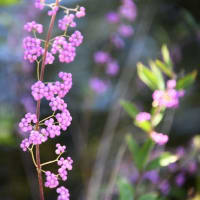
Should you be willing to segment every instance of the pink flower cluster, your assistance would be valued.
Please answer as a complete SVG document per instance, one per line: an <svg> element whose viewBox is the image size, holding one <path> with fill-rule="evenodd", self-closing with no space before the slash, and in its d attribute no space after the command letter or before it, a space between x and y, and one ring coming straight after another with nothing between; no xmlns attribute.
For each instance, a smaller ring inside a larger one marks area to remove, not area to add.
<svg viewBox="0 0 200 200"><path fill-rule="evenodd" d="M43 82L39 81L38 81L32 85L31 90L32 88L32 94L34 98L36 101L41 100L44 96L46 99L47 100L52 100L52 102L55 98L54 97L55 95L59 96L57 97L56 98L58 102L59 97L62 98L68 93L72 86L72 76L70 73L60 72L58 76L64 81L62 82L57 81L53 83L48 83L46 86ZM52 110L55 111L55 110L56 109Z"/></svg>
<svg viewBox="0 0 200 200"><path fill-rule="evenodd" d="M50 188L54 188L58 186L59 184L58 178L55 174L50 172L51 171L48 171L45 173L46 177L45 187Z"/></svg>
<svg viewBox="0 0 200 200"><path fill-rule="evenodd" d="M46 176L45 187L50 188L56 188L59 184L59 180L66 181L67 179L68 171L72 170L72 168L73 160L69 157L68 156L65 160L62 156L60 159L57 158L58 159L54 161L57 161L58 169L58 173L57 175L49 171L48 170L45 174ZM58 198L58 199L62 197L62 198L66 197L65 198L69 197L69 193L67 189L66 189L62 186L59 188L57 188L57 192L60 194ZM62 146L59 144L57 144L56 147L57 147L56 152L59 156L65 152L66 146Z"/></svg>
<svg viewBox="0 0 200 200"><path fill-rule="evenodd" d="M63 18L58 21L58 25L59 29L63 30L64 32L67 28L68 27L73 27L71 28L76 27L76 22L74 21L75 15L73 14L68 14L70 15L65 15Z"/></svg>
<svg viewBox="0 0 200 200"><path fill-rule="evenodd" d="M62 130L66 131L69 126L70 126L72 119L71 115L67 109L67 105L62 98L68 93L72 86L72 75L68 73L61 72L60 71L59 76L63 81L63 83L59 82L49 84L45 85L43 82L39 81L32 85L32 94L34 98L36 101L40 100L44 97L51 102L49 104L53 112L58 112L55 116L45 121L44 124L45 127L38 131L33 131L34 126L37 122L37 118L35 114L27 113L24 118L23 117L21 121L19 124L19 128L24 132L30 132L29 138L24 139L21 144L21 147L25 152L31 144L37 145L35 144L40 144L47 141L48 137L53 138L60 135ZM60 151L62 150L57 150Z"/></svg>
<svg viewBox="0 0 200 200"><path fill-rule="evenodd" d="M41 11L44 7L45 0L35 0L35 7L40 9Z"/></svg>
<svg viewBox="0 0 200 200"><path fill-rule="evenodd" d="M58 190L56 190L59 195L57 199L58 200L69 200L70 194L69 195L69 190L67 189L63 186L60 187L56 189Z"/></svg>
<svg viewBox="0 0 200 200"><path fill-rule="evenodd" d="M158 133L154 131L151 133L151 137L153 141L154 140L157 144L162 145L166 144L168 141L168 136L161 133Z"/></svg>
<svg viewBox="0 0 200 200"><path fill-rule="evenodd" d="M76 30L71 36L68 36L68 41L65 37L61 36L56 37L50 44L52 47L50 52L47 52L47 56L45 62L45 64L53 64L55 57L52 55L58 52L59 60L62 63L68 63L73 62L76 55L76 47L80 46L80 45L83 41L83 36L80 31ZM44 54L44 50L42 46L41 40L37 38L27 37L26 37L23 42L24 52L24 60L28 60L32 63L38 59L38 58ZM70 13L66 14L63 18L58 21L58 26L61 30L66 31L68 27L76 27L75 17L80 18L85 16L85 10L84 6L74 10L75 14ZM43 27L41 24L37 24L35 21L31 21L24 25L24 29L28 31L29 32L34 31L40 33L44 32L43 31ZM36 0L34 5L38 8L43 9L44 5L45 5L43 0ZM59 9L59 7L54 5L52 6L51 4L52 9L47 13L50 15L54 15ZM66 36L66 32L64 35Z"/></svg>
<svg viewBox="0 0 200 200"><path fill-rule="evenodd" d="M84 7L80 7L80 9L75 12L77 13L73 14L68 14L63 17L63 18L58 21L58 26L61 30L65 31L68 27L76 27L75 17L79 18L84 17L86 13L85 14L85 9Z"/></svg>
<svg viewBox="0 0 200 200"><path fill-rule="evenodd" d="M54 54L58 53L59 55L59 59L61 63L66 62L64 63L69 63L73 61L76 55L76 47L80 46L83 40L83 36L82 35L79 31L75 31L69 38L69 41L66 40L65 37L60 36L56 37L52 45L51 53Z"/></svg>
<svg viewBox="0 0 200 200"><path fill-rule="evenodd" d="M22 132L28 132L33 130L33 125L30 123L36 124L37 122L37 117L36 115L31 113L27 113L24 118L22 118L20 123L19 124L19 128L20 128Z"/></svg>
<svg viewBox="0 0 200 200"><path fill-rule="evenodd" d="M23 42L24 54L24 58L25 60L29 60L30 62L31 63L32 63L37 60L37 58L41 56L43 51L42 47L41 46L41 40L39 39L34 38L30 37L25 37L27 38L24 38Z"/></svg>
<svg viewBox="0 0 200 200"><path fill-rule="evenodd" d="M85 8L84 7L80 7L78 11L76 13L76 17L79 18L84 17L86 15Z"/></svg>
<svg viewBox="0 0 200 200"><path fill-rule="evenodd" d="M58 6L55 6L51 9L53 10L48 11L48 15L50 16L54 15L58 12L59 8Z"/></svg>
<svg viewBox="0 0 200 200"><path fill-rule="evenodd" d="M155 90L152 96L153 98L153 106L155 107L157 106L169 108L175 108L179 105L179 101L180 97L184 96L184 90L178 91L175 89L176 85L176 81L174 80L169 80L167 83L167 89L165 90Z"/></svg>
<svg viewBox="0 0 200 200"><path fill-rule="evenodd" d="M61 146L58 142L58 144L56 144L57 149L56 149L55 153L58 155L64 153L66 150L66 146L65 145Z"/></svg>
<svg viewBox="0 0 200 200"><path fill-rule="evenodd" d="M19 124L19 128L24 132L29 132L28 136L21 142L20 146L24 152L28 150L33 153L33 149L34 145L39 145L45 142L50 138L53 138L60 135L62 131L66 131L71 124L72 118L66 104L63 99L72 87L72 76L70 73L60 72L58 75L62 81L58 81L51 83L45 83L39 80L32 85L31 89L34 100L39 101L43 99L43 98L49 101L49 105L54 114L42 120L38 121L36 114L28 113L24 117ZM65 16L58 21L58 27L65 32L60 36L50 39L49 46L50 51L46 53L45 65L53 63L55 59L54 55L58 53L59 61L63 63L69 63L73 61L76 55L76 49L83 41L83 36L80 31L76 30L69 36L67 32L68 27L76 27L75 18L80 18L86 15L84 7L78 7L74 9L66 8L63 6L57 6L56 3L49 3L44 0L35 0L35 7L41 10L46 6L52 8L48 12L49 16L55 15L59 9L64 9ZM36 37L36 33L42 34L43 30L43 26L33 21L24 25L24 29L29 32L33 32L34 37L27 37L23 39L24 59L32 63L37 60L37 64L41 64L39 61L40 57L44 55L45 51L44 47L45 41ZM67 178L68 171L72 169L73 160L69 157L66 158L60 157L66 150L66 146L61 146L60 144L56 144L56 148L55 152L58 156L58 158L51 162L57 162L59 168L57 175L49 171L45 172L46 177L45 186L49 188L56 188L59 184L59 179L65 181ZM58 200L69 200L69 191L64 186L57 188ZM49 162L45 164L52 163Z"/></svg>
<svg viewBox="0 0 200 200"><path fill-rule="evenodd" d="M24 25L24 30L29 31L27 32L35 31L41 34L43 31L43 26L40 24L38 24L34 21L30 22L28 22L28 23Z"/></svg>
<svg viewBox="0 0 200 200"><path fill-rule="evenodd" d="M66 158L68 159L64 159L62 156L58 162L57 163L59 167L60 165L60 168L58 170L59 175L63 181L66 181L67 179L67 170L70 170L68 171L72 170L72 168L73 160L69 157Z"/></svg>

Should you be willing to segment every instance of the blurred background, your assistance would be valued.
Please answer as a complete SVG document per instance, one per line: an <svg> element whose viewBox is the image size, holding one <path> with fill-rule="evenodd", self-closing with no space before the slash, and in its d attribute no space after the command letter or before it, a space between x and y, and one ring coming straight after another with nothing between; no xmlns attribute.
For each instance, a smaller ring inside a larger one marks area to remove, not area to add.
<svg viewBox="0 0 200 200"><path fill-rule="evenodd" d="M130 178L132 182L137 175L132 166L129 154L124 147L124 137L127 132L133 133L142 140L141 131L132 125L132 122L119 105L119 99L128 99L135 102L141 110L149 110L152 102L151 91L138 79L136 71L136 62L141 61L147 64L149 59L161 58L160 48L164 43L168 45L173 60L175 71L180 75L195 70L199 71L200 59L200 27L199 23L200 17L200 0L135 0L137 11L137 18L131 25L134 29L134 34L125 40L124 50L111 51L120 64L120 72L116 77L112 78L110 87L104 94L97 94L92 92L89 86L89 80L94 74L98 75L98 68L93 60L94 52L103 49L115 27L107 22L105 16L108 12L117 10L122 1L118 0L86 0L82 1L74 0L63 0L63 6L74 7L78 4L85 7L87 11L86 17L78 21L78 28L84 36L84 42L78 49L75 61L69 64L61 64L57 61L52 65L46 67L45 80L57 80L57 75L59 71L71 72L73 76L73 87L65 99L73 119L72 124L66 133L42 146L41 151L42 160L47 161L53 158L54 145L58 142L67 145L68 155L74 159L74 169L69 174L66 186L71 190L71 200L86 200L105 199L106 190L112 182L111 175L117 164L119 168L119 173ZM34 20L48 27L50 18L46 14L46 10L42 11L35 9L32 0L0 0L0 114L0 200L38 200L38 188L35 169L28 153L23 153L19 147L22 137L19 133L17 124L27 111L34 112L35 104L30 94L30 87L35 80L36 74L35 66L23 60L22 40L26 34L23 27L26 22ZM186 93L178 109L167 112L167 116L161 125L160 129L171 137L167 147L173 151L177 151L177 147L184 149L187 153L191 151L191 139L200 132L200 84L198 75L196 82ZM176 188L165 194L166 199L179 200L188 199L190 195L194 195L198 189L199 185L198 170L193 174L185 173L183 185L175 184L173 178L177 175L172 173L172 177L168 182ZM57 199L55 191L45 189L46 199L51 200ZM47 116L50 112L48 105L44 103L42 107L42 115ZM115 186L112 192L112 199L117 199ZM56 23L53 34L60 34ZM123 153L123 162L117 162ZM198 164L195 160L196 168L198 168ZM59 12L58 18L62 16Z"/></svg>

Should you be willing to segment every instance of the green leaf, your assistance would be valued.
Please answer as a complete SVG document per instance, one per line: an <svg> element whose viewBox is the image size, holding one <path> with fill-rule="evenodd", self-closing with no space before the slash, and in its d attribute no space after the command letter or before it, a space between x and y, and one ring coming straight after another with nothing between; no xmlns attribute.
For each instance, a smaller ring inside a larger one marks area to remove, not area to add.
<svg viewBox="0 0 200 200"><path fill-rule="evenodd" d="M147 165L145 169L147 171L153 170L156 169L167 166L172 163L176 162L178 159L178 157L177 156L172 154L168 152L165 152L163 153L158 157L150 161Z"/></svg>
<svg viewBox="0 0 200 200"><path fill-rule="evenodd" d="M16 4L20 2L20 0L1 0L0 2L0 6L5 6L12 5Z"/></svg>
<svg viewBox="0 0 200 200"><path fill-rule="evenodd" d="M118 178L117 185L119 192L119 200L134 200L134 193L132 185L128 182L128 180L124 178L120 178L119 180Z"/></svg>
<svg viewBox="0 0 200 200"><path fill-rule="evenodd" d="M155 193L148 193L150 194L145 194L140 197L139 200L156 200L157 198L157 194Z"/></svg>
<svg viewBox="0 0 200 200"><path fill-rule="evenodd" d="M156 127L161 121L163 119L164 115L165 108L161 108L163 109L159 110L159 113L157 109L161 109L157 107L155 109L153 106L151 113L151 114L153 117L152 116L151 123L152 127Z"/></svg>
<svg viewBox="0 0 200 200"><path fill-rule="evenodd" d="M133 160L137 168L139 166L139 162L140 162L138 155L139 147L137 143L136 143L134 139L131 135L132 134L127 134L125 138L126 140L126 142L128 146L130 152L131 152Z"/></svg>
<svg viewBox="0 0 200 200"><path fill-rule="evenodd" d="M159 60L155 60L157 61L155 62L157 66L158 67L168 76L173 79L174 78L174 74L172 70L173 69L168 68L166 65L166 64Z"/></svg>
<svg viewBox="0 0 200 200"><path fill-rule="evenodd" d="M139 112L135 105L132 103L128 101L122 100L121 99L120 104L129 115L133 118L137 117L136 116Z"/></svg>
<svg viewBox="0 0 200 200"><path fill-rule="evenodd" d="M164 154L163 155L160 160L160 165L161 167L165 167L177 161L178 160L178 156L170 153L171 152L167 152Z"/></svg>
<svg viewBox="0 0 200 200"><path fill-rule="evenodd" d="M149 87L153 90L159 89L159 81L156 76L151 70L146 67L141 63L138 63L137 65L137 69L138 75L143 82Z"/></svg>
<svg viewBox="0 0 200 200"><path fill-rule="evenodd" d="M164 90L165 88L165 83L162 73L158 67L156 66L155 62L151 61L150 60L149 64L153 73L154 73L154 76L155 74L158 80L159 88L159 89Z"/></svg>
<svg viewBox="0 0 200 200"><path fill-rule="evenodd" d="M194 72L188 74L184 77L178 80L177 84L177 88L178 90L182 89L186 89L191 86L194 82L196 78L197 74L197 70L192 71Z"/></svg>
<svg viewBox="0 0 200 200"><path fill-rule="evenodd" d="M148 160L150 152L152 151L154 144L154 142L149 138L143 145L139 150L138 155L138 168L141 172L144 169Z"/></svg>
<svg viewBox="0 0 200 200"><path fill-rule="evenodd" d="M159 113L155 115L152 119L151 123L153 127L156 127L161 121L163 119L164 113Z"/></svg>
<svg viewBox="0 0 200 200"><path fill-rule="evenodd" d="M164 61L167 67L172 69L172 61L171 60L169 51L166 45L163 45L161 49L162 54L163 58Z"/></svg>
<svg viewBox="0 0 200 200"><path fill-rule="evenodd" d="M151 123L148 121L139 122L135 121L135 125L137 126L146 132L150 132L152 130Z"/></svg>

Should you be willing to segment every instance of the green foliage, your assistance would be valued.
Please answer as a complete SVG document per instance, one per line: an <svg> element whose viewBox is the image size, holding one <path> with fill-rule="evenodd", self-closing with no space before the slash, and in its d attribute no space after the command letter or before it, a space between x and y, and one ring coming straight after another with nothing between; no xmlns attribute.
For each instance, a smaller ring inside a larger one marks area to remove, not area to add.
<svg viewBox="0 0 200 200"><path fill-rule="evenodd" d="M161 110L157 110L161 108L156 107L156 108L153 107L151 111L151 115L153 116L151 120L151 123L152 127L156 127L161 121L163 119L164 115L165 108L162 108Z"/></svg>
<svg viewBox="0 0 200 200"><path fill-rule="evenodd" d="M154 144L154 142L149 138L143 145L139 150L138 155L138 168L141 172L145 167L147 162L150 154L153 148Z"/></svg>
<svg viewBox="0 0 200 200"><path fill-rule="evenodd" d="M155 193L148 193L150 194L145 194L140 197L139 200L157 200L157 194Z"/></svg>
<svg viewBox="0 0 200 200"><path fill-rule="evenodd" d="M172 70L172 65L173 67L172 63L172 60L171 60L169 51L166 45L164 44L161 49L163 60L166 66L167 67Z"/></svg>
<svg viewBox="0 0 200 200"><path fill-rule="evenodd" d="M131 135L132 134L127 134L125 138L126 140L126 142L128 146L130 152L131 152L133 160L134 161L136 166L138 166L139 163L138 156L139 147L137 143L136 143L134 139Z"/></svg>
<svg viewBox="0 0 200 200"><path fill-rule="evenodd" d="M9 116L9 114L5 112L5 114L3 109L3 112L1 108L0 113L1 113L0 116L0 125L1 129L0 130L0 144L3 145L7 145L12 146L16 144L15 139L13 132L13 117L11 113Z"/></svg>
<svg viewBox="0 0 200 200"><path fill-rule="evenodd" d="M135 125L137 126L146 132L150 132L152 128L151 125L152 124L148 121L139 122L135 121Z"/></svg>
<svg viewBox="0 0 200 200"><path fill-rule="evenodd" d="M157 67L161 69L163 72L164 73L169 77L172 78L174 78L174 74L172 70L172 69L169 68L166 64L159 60L156 60L155 62Z"/></svg>
<svg viewBox="0 0 200 200"><path fill-rule="evenodd" d="M128 101L122 100L120 102L121 105L124 109L129 115L130 117L135 118L136 116L139 112L136 106L132 103Z"/></svg>
<svg viewBox="0 0 200 200"><path fill-rule="evenodd" d="M128 147L132 155L132 156L134 163L140 172L141 171L145 168L145 167L149 157L149 155L154 145L154 142L150 139L148 139L140 148L138 145L135 141L133 137L129 134L126 137L126 141L128 145Z"/></svg>
<svg viewBox="0 0 200 200"><path fill-rule="evenodd" d="M161 167L164 167L170 165L170 164L175 162L179 159L178 158L177 156L172 154L169 152L165 152L163 153L158 157L152 160L148 163L146 167L146 171L157 169Z"/></svg>
<svg viewBox="0 0 200 200"><path fill-rule="evenodd" d="M197 74L197 72L195 69L193 72L188 74L182 78L178 80L177 85L177 89L186 89L191 86L194 82L196 78Z"/></svg>
<svg viewBox="0 0 200 200"><path fill-rule="evenodd" d="M16 4L20 2L20 0L1 0L0 2L0 6L7 6Z"/></svg>
<svg viewBox="0 0 200 200"><path fill-rule="evenodd" d="M117 186L119 191L119 200L134 200L134 191L132 186L127 179L123 178L119 178L117 182Z"/></svg>
<svg viewBox="0 0 200 200"><path fill-rule="evenodd" d="M159 77L158 79L156 74L155 74L148 68L141 63L138 63L137 66L137 70L139 78L150 88L153 90L160 89L162 89L162 84L160 84Z"/></svg>
<svg viewBox="0 0 200 200"><path fill-rule="evenodd" d="M150 61L149 64L153 73L154 73L154 76L155 74L158 80L159 85L159 89L163 89L164 91L165 87L165 83L162 72L160 70L156 65L154 61Z"/></svg>

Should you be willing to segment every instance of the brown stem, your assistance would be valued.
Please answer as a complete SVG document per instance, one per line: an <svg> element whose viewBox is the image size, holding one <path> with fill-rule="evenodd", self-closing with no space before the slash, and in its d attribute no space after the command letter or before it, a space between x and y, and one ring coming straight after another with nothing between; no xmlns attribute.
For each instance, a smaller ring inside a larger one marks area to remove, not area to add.
<svg viewBox="0 0 200 200"><path fill-rule="evenodd" d="M44 78L45 62L47 54L49 43L51 36L55 20L56 16L56 14L54 14L51 18L51 19L47 36L44 50L44 54L42 59L42 63L40 77L40 81L43 81ZM39 145L36 145L36 156L37 170L38 178L39 188L40 196L40 200L44 200L44 196L43 183L41 171L40 156L40 152ZM36 110L37 119L36 130L39 130L39 124L40 112L40 108L41 100L37 101L37 105ZM59 0L56 0L56 6L59 6Z"/></svg>

